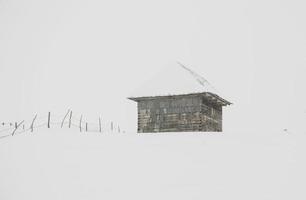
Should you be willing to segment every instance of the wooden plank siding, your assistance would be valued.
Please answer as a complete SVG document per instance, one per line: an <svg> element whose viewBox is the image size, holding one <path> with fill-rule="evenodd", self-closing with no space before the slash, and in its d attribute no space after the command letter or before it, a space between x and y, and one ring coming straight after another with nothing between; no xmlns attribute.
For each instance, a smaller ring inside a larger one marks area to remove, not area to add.
<svg viewBox="0 0 306 200"><path fill-rule="evenodd" d="M186 95L180 96L159 97L147 99L142 99L138 101L138 132L142 133L151 132L203 132L215 132L222 131L222 105L215 104L207 99L202 95Z"/></svg>

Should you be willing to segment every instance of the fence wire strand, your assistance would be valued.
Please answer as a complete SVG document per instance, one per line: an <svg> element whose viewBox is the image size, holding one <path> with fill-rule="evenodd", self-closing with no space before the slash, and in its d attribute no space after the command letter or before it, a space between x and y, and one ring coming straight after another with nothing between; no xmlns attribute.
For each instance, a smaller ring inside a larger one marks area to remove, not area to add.
<svg viewBox="0 0 306 200"><path fill-rule="evenodd" d="M4 123L11 126L7 128L0 129L0 133L7 133L4 135L0 135L0 139L28 132L34 132L38 129L44 127L48 127L49 124L51 129L54 127L58 128L62 128L61 126L63 123L63 128L76 128L82 132L102 133L108 132L119 133L125 131L120 131L120 126L112 121L108 122L101 120L101 125L98 117L96 123L86 121L86 118L82 117L84 118L80 122L81 114L74 113L70 110L72 113L71 120L69 114L64 118L67 112L62 115L51 113L50 119L48 119L48 114L37 115L34 120L35 114L32 119L24 120L23 125L22 125L16 129L15 123L10 122ZM32 128L33 119L34 121L33 127Z"/></svg>

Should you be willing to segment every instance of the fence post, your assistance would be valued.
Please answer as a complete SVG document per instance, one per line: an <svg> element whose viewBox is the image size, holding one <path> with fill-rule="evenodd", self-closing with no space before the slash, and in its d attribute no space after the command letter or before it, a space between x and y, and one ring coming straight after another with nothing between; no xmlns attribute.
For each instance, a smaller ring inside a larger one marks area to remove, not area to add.
<svg viewBox="0 0 306 200"><path fill-rule="evenodd" d="M15 130L17 127L17 122L15 122Z"/></svg>
<svg viewBox="0 0 306 200"><path fill-rule="evenodd" d="M111 122L111 130L113 133L113 122Z"/></svg>
<svg viewBox="0 0 306 200"><path fill-rule="evenodd" d="M99 117L99 132L101 133L102 132L101 123L101 117Z"/></svg>
<svg viewBox="0 0 306 200"><path fill-rule="evenodd" d="M71 124L72 116L72 111L70 111L69 124L69 128L71 128Z"/></svg>
<svg viewBox="0 0 306 200"><path fill-rule="evenodd" d="M64 122L70 111L70 109L68 109L68 111L64 117L61 124L61 128L63 128Z"/></svg>
<svg viewBox="0 0 306 200"><path fill-rule="evenodd" d="M48 128L50 128L50 119L51 113L49 111L48 116Z"/></svg>
<svg viewBox="0 0 306 200"><path fill-rule="evenodd" d="M16 121L16 123L17 125L12 134L12 136L13 136L19 127L24 121L25 120L21 121L18 125Z"/></svg>
<svg viewBox="0 0 306 200"><path fill-rule="evenodd" d="M31 124L31 132L33 132L33 127L35 119L36 121L37 115L37 114L36 114Z"/></svg>
<svg viewBox="0 0 306 200"><path fill-rule="evenodd" d="M82 132L82 119L83 115L81 115L79 126L80 132Z"/></svg>
<svg viewBox="0 0 306 200"><path fill-rule="evenodd" d="M88 132L88 123L86 121L86 132Z"/></svg>

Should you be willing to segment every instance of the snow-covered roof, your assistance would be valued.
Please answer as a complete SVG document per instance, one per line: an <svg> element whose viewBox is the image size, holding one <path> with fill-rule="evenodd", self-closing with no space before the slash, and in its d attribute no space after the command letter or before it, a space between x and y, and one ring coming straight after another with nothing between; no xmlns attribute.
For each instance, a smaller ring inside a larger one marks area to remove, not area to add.
<svg viewBox="0 0 306 200"><path fill-rule="evenodd" d="M133 93L129 99L135 100L140 99L151 97L171 96L178 95L195 94L202 93L207 96L211 96L218 99L222 100L227 105L231 103L218 96L216 91L212 85L203 77L181 63L177 62L170 65L165 68L161 71L154 77L147 82L143 84Z"/></svg>

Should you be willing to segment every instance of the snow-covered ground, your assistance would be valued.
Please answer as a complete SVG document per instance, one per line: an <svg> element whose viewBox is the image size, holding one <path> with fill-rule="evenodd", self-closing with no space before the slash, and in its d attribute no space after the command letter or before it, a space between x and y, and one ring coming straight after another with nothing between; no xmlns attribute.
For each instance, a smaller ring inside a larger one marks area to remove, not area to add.
<svg viewBox="0 0 306 200"><path fill-rule="evenodd" d="M40 129L33 133L26 133L0 139L0 200L7 200L62 200L106 199L161 200L180 199L185 200L222 199L248 200L283 199L306 200L306 195L304 190L306 179L306 133L283 132L275 133L264 132L258 133L173 133L162 134L108 133L80 133L75 130L63 129Z"/></svg>

